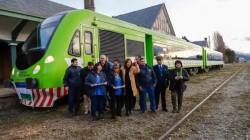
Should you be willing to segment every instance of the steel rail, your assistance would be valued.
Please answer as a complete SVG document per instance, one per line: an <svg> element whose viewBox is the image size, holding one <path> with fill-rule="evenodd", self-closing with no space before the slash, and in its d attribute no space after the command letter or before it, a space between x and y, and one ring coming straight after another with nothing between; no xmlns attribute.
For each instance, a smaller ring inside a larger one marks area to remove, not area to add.
<svg viewBox="0 0 250 140"><path fill-rule="evenodd" d="M202 101L197 105L187 114L173 126L164 133L158 140L165 140L170 133L174 130L186 119L198 108L207 100L218 90L225 84L230 80L239 72L247 65L244 65L244 66L229 78L225 81L218 87L212 92Z"/></svg>

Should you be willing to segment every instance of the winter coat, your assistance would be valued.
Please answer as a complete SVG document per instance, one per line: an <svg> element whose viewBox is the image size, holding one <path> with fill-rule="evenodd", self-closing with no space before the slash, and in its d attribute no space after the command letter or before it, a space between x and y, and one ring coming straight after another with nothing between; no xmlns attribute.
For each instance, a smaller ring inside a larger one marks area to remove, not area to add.
<svg viewBox="0 0 250 140"><path fill-rule="evenodd" d="M129 73L129 77L131 82L131 87L133 92L133 96L135 96L139 93L138 92L136 85L135 75L139 73L140 71L139 66L137 65L135 66L131 66ZM122 75L123 83L125 83L125 79L126 69L124 68L122 68Z"/></svg>
<svg viewBox="0 0 250 140"><path fill-rule="evenodd" d="M95 93L96 86L93 87L89 86L92 84L96 84L96 73L92 71L93 72L90 72L87 76L85 80L85 86L86 86L88 87L88 91L87 92L88 96L92 96L96 94ZM101 83L107 82L107 80L106 75L102 72L99 73L99 74L101 78ZM105 85L102 85L103 90L104 92L104 96L105 94Z"/></svg>
<svg viewBox="0 0 250 140"><path fill-rule="evenodd" d="M110 92L115 92L115 89L113 89L113 86L116 86L116 81L115 77L114 72L110 72L107 77L108 81L108 85L110 88L111 89ZM122 79L122 70L120 70L119 75L121 79L121 83L122 81L121 85L124 85L124 83ZM125 89L122 89L122 93L124 90Z"/></svg>
<svg viewBox="0 0 250 140"><path fill-rule="evenodd" d="M157 84L157 79L154 71L152 67L150 67L147 65L144 66L140 65L140 71L138 75L137 82L137 86L138 88L142 87L142 88L147 87L151 87L154 85L152 84Z"/></svg>
<svg viewBox="0 0 250 140"><path fill-rule="evenodd" d="M77 66L71 66L73 65L69 66L66 70L63 80L64 86L67 87L81 87L81 82L80 73L81 67Z"/></svg>
<svg viewBox="0 0 250 140"><path fill-rule="evenodd" d="M87 67L83 67L85 68L81 69L80 74L82 85L82 89L84 94L88 94L86 93L88 89L88 86L85 86L85 80L87 75L91 72L93 71L91 70Z"/></svg>
<svg viewBox="0 0 250 140"><path fill-rule="evenodd" d="M163 64L162 65L162 72L161 72L158 64L154 66L153 67L153 68L157 78L157 84L162 84L160 83L165 84L163 85L167 88L169 85L169 75L168 66L167 66ZM164 77L163 78L163 79L160 78Z"/></svg>
<svg viewBox="0 0 250 140"><path fill-rule="evenodd" d="M182 68L181 67L182 72L177 72L180 70L178 69L171 70L169 76L170 74L170 85L169 89L173 92L178 91L184 91L186 88L185 81L189 81L189 76L186 70ZM177 75L177 73L181 73L181 74L183 77L183 79L177 80L175 78Z"/></svg>

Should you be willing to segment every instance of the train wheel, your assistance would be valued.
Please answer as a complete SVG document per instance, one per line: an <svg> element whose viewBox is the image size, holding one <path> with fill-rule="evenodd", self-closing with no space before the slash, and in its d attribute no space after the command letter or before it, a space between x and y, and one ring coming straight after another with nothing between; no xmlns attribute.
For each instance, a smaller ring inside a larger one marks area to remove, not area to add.
<svg viewBox="0 0 250 140"><path fill-rule="evenodd" d="M202 70L207 73L208 71L209 73L209 67L207 67L204 69Z"/></svg>
<svg viewBox="0 0 250 140"><path fill-rule="evenodd" d="M196 74L199 73L199 68L194 68L194 71Z"/></svg>
<svg viewBox="0 0 250 140"><path fill-rule="evenodd" d="M191 75L194 75L193 69L191 68L187 70L189 71L187 72Z"/></svg>

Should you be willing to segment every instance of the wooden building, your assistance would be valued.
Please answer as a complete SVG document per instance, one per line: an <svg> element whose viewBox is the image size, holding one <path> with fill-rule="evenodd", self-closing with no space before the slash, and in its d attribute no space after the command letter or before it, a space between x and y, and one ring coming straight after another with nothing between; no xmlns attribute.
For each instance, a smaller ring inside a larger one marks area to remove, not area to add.
<svg viewBox="0 0 250 140"><path fill-rule="evenodd" d="M115 18L141 26L156 31L169 35L176 36L174 30L169 16L166 7L164 3L162 4L161 4L150 7L136 11L120 15L113 17Z"/></svg>

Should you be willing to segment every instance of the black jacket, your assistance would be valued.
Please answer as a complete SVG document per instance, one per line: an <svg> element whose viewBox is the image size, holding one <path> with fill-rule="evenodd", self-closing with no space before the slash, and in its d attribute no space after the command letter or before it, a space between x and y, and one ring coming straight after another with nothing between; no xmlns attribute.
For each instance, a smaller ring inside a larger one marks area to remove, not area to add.
<svg viewBox="0 0 250 140"><path fill-rule="evenodd" d="M136 77L137 82L136 83L138 88L140 87L144 88L145 87L150 87L154 85L152 84L157 84L157 79L154 71L153 68L148 66L149 65L144 66L140 65L140 71L137 75L137 79Z"/></svg>
<svg viewBox="0 0 250 140"><path fill-rule="evenodd" d="M67 87L81 87L81 83L80 74L81 67L77 66L71 66L73 65L69 66L66 70L63 80L64 86Z"/></svg>
<svg viewBox="0 0 250 140"><path fill-rule="evenodd" d="M85 80L87 76L90 72L91 72L93 71L87 68L89 67L83 67L85 68L81 69L80 74L81 79L82 89L84 94L88 94L86 93L88 88L89 87L85 86Z"/></svg>
<svg viewBox="0 0 250 140"><path fill-rule="evenodd" d="M161 74L161 72L159 68L159 67L158 63L157 65L154 65L153 68L157 78L157 84L164 84L164 86L168 87L169 85L169 75L168 66L167 66L163 64L162 65L163 70Z"/></svg>
<svg viewBox="0 0 250 140"><path fill-rule="evenodd" d="M183 79L179 80L175 80L175 78L177 75L177 73L178 69L171 70L169 74L170 76L170 85L169 89L174 92L177 91L184 91L186 88L185 81L189 81L189 76L186 70L182 68L182 73Z"/></svg>
<svg viewBox="0 0 250 140"><path fill-rule="evenodd" d="M107 77L108 81L108 86L110 87L110 91L113 92L115 92L115 89L113 89L113 86L117 86L115 84L116 82L114 72L110 72ZM121 79L122 84L123 85L124 85L124 81L122 79L123 79L122 76L122 70L120 70L119 75Z"/></svg>

